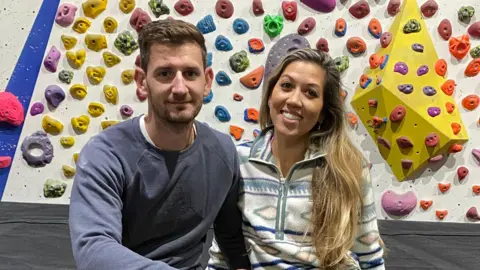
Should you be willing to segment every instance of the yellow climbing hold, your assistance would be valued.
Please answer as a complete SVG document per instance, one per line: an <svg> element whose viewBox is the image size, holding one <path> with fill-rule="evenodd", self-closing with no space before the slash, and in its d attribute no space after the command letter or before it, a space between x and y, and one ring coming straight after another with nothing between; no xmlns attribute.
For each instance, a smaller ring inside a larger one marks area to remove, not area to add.
<svg viewBox="0 0 480 270"><path fill-rule="evenodd" d="M105 129L111 126L119 123L119 121L113 120L106 120L101 122L102 129Z"/></svg>
<svg viewBox="0 0 480 270"><path fill-rule="evenodd" d="M71 119L71 123L74 130L79 133L83 133L87 131L90 123L90 119L88 115L82 115L78 117L72 117Z"/></svg>
<svg viewBox="0 0 480 270"><path fill-rule="evenodd" d="M133 81L134 77L134 75L135 71L132 69L127 69L129 70L124 70L121 74L121 78L123 83L125 84L129 84Z"/></svg>
<svg viewBox="0 0 480 270"><path fill-rule="evenodd" d="M86 51L83 49L81 49L75 52L73 51L68 51L67 50L66 55L68 62L72 68L78 69L81 68L84 63L86 59Z"/></svg>
<svg viewBox="0 0 480 270"><path fill-rule="evenodd" d="M101 115L105 112L105 108L104 107L101 103L95 102L91 102L88 106L88 111L91 116L96 117L100 116Z"/></svg>
<svg viewBox="0 0 480 270"><path fill-rule="evenodd" d="M77 38L73 37L75 36L71 36L63 34L61 35L61 39L65 49L68 50L69 50L75 47L77 43Z"/></svg>
<svg viewBox="0 0 480 270"><path fill-rule="evenodd" d="M106 17L104 20L103 24L104 28L107 33L114 33L118 25L117 20L112 17Z"/></svg>
<svg viewBox="0 0 480 270"><path fill-rule="evenodd" d="M106 71L104 67L100 66L95 67L93 66L89 66L86 70L87 77L88 77L91 83L95 85L101 83L106 73Z"/></svg>
<svg viewBox="0 0 480 270"><path fill-rule="evenodd" d="M52 135L56 135L62 132L63 130L63 124L59 121L47 115L45 115L42 120L42 127L46 133L48 133Z"/></svg>
<svg viewBox="0 0 480 270"><path fill-rule="evenodd" d="M136 4L135 0L120 0L119 3L119 7L122 12L126 14L130 13L134 8Z"/></svg>
<svg viewBox="0 0 480 270"><path fill-rule="evenodd" d="M76 19L72 27L73 30L78 33L82 34L86 32L89 28L91 25L91 21L84 17L80 17Z"/></svg>
<svg viewBox="0 0 480 270"><path fill-rule="evenodd" d="M85 16L95 19L96 17L106 9L107 4L108 0L88 0L84 2L83 2L82 6Z"/></svg>
<svg viewBox="0 0 480 270"><path fill-rule="evenodd" d="M85 37L85 43L87 46L87 48L93 51L98 52L102 50L107 48L107 43L106 38L104 35L98 34L87 34Z"/></svg>
<svg viewBox="0 0 480 270"><path fill-rule="evenodd" d="M105 85L103 89L104 94L107 101L108 102L115 105L118 103L118 90L115 86L109 85Z"/></svg>
<svg viewBox="0 0 480 270"><path fill-rule="evenodd" d="M75 139L73 137L69 136L70 137L61 137L60 140L60 144L64 147L66 148L71 147L75 144Z"/></svg>
<svg viewBox="0 0 480 270"><path fill-rule="evenodd" d="M73 156L74 162L77 163L79 155L79 153L74 153Z"/></svg>
<svg viewBox="0 0 480 270"><path fill-rule="evenodd" d="M103 53L103 58L106 66L108 67L112 67L121 62L121 59L116 55L110 52L106 52L108 51L104 52Z"/></svg>
<svg viewBox="0 0 480 270"><path fill-rule="evenodd" d="M67 165L63 165L62 167L62 171L63 171L65 177L70 178L74 176L76 171L75 168L72 167Z"/></svg>
<svg viewBox="0 0 480 270"><path fill-rule="evenodd" d="M82 100L87 94L87 88L85 85L81 84L74 84L70 89L70 94L76 99Z"/></svg>

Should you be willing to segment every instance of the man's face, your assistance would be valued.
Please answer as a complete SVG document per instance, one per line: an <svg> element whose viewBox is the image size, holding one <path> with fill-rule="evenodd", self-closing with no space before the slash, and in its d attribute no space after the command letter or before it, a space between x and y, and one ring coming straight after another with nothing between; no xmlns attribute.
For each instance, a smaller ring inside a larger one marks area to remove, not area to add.
<svg viewBox="0 0 480 270"><path fill-rule="evenodd" d="M187 44L176 46L171 46L156 44L151 45L149 61L146 74L142 69L137 67L136 72L136 82L140 92L147 95L149 100L149 112L158 120L173 124L188 124L192 122L198 114L202 106L204 97L208 95L212 84L213 76L213 70L208 66L205 70L203 66L202 52L201 47L193 43L185 43Z"/></svg>

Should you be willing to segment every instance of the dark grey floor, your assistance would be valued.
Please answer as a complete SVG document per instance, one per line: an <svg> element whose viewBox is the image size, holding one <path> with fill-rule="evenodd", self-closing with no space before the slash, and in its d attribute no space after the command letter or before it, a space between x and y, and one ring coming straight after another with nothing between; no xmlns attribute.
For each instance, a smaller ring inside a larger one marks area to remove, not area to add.
<svg viewBox="0 0 480 270"><path fill-rule="evenodd" d="M2 202L0 206L0 269L16 270L21 269L75 269L71 249L68 230L68 206L32 204L8 203ZM480 224L463 224L434 222L383 221L379 221L380 231L389 250L386 260L387 269L480 269L477 258L480 254Z"/></svg>

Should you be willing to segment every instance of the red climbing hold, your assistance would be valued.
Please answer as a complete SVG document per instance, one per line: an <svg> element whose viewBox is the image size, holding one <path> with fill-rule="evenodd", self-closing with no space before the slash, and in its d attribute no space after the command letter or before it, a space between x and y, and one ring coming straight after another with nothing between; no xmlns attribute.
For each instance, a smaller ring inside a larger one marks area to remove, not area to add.
<svg viewBox="0 0 480 270"><path fill-rule="evenodd" d="M309 33L315 28L316 24L316 22L314 18L313 17L309 17L307 18L301 22L301 23L298 27L297 31L299 35L305 35Z"/></svg>
<svg viewBox="0 0 480 270"><path fill-rule="evenodd" d="M467 96L462 100L462 104L464 108L470 111L471 111L477 108L479 104L480 100L480 98L478 95L472 94Z"/></svg>
<svg viewBox="0 0 480 270"><path fill-rule="evenodd" d="M285 19L291 21L295 21L296 17L297 17L297 12L298 8L297 7L297 3L294 1L283 1L281 5L283 11L283 15Z"/></svg>
<svg viewBox="0 0 480 270"><path fill-rule="evenodd" d="M437 218L440 218L438 219L443 220L448 214L448 210L436 210L436 214Z"/></svg>
<svg viewBox="0 0 480 270"><path fill-rule="evenodd" d="M480 21L475 23L474 23L468 28L468 32L470 36L477 38L480 38Z"/></svg>
<svg viewBox="0 0 480 270"><path fill-rule="evenodd" d="M464 72L464 75L467 77L473 77L477 75L480 71L480 58L475 58L477 59L473 59L467 66Z"/></svg>
<svg viewBox="0 0 480 270"><path fill-rule="evenodd" d="M439 34L445 41L449 40L452 35L452 27L451 22L447 19L443 19L439 24L437 28L437 30Z"/></svg>
<svg viewBox="0 0 480 270"><path fill-rule="evenodd" d="M217 15L221 17L222 18L226 19L230 18L233 14L234 12L234 8L232 3L228 0L218 0L216 4L215 8Z"/></svg>
<svg viewBox="0 0 480 270"><path fill-rule="evenodd" d="M420 203L421 208L424 210L428 210L433 203L433 201L431 200L421 200Z"/></svg>
<svg viewBox="0 0 480 270"><path fill-rule="evenodd" d="M429 18L433 16L434 16L438 9L438 4L433 0L428 0L428 1L424 3L421 7L421 11L425 17Z"/></svg>
<svg viewBox="0 0 480 270"><path fill-rule="evenodd" d="M456 143L452 144L449 148L449 152L452 153L457 153L463 150L463 146L459 144L454 144Z"/></svg>
<svg viewBox="0 0 480 270"><path fill-rule="evenodd" d="M129 21L131 27L135 29L138 34L143 28L146 24L152 21L150 17L147 12L142 9L138 7L137 7L132 14Z"/></svg>
<svg viewBox="0 0 480 270"><path fill-rule="evenodd" d="M16 96L9 92L0 92L0 122L6 122L10 124L15 126L19 126L23 123L24 119L24 109L22 105Z"/></svg>
<svg viewBox="0 0 480 270"><path fill-rule="evenodd" d="M462 166L457 169L457 174L460 181L461 181L468 175L469 171L466 167Z"/></svg>
<svg viewBox="0 0 480 270"><path fill-rule="evenodd" d="M329 51L328 41L325 38L321 38L317 41L316 46L317 49L328 53Z"/></svg>
<svg viewBox="0 0 480 270"><path fill-rule="evenodd" d="M425 141L426 146L430 147L434 147L438 144L439 140L439 136L435 133L431 133L426 136Z"/></svg>
<svg viewBox="0 0 480 270"><path fill-rule="evenodd" d="M9 167L11 163L11 157L9 156L0 156L0 169Z"/></svg>
<svg viewBox="0 0 480 270"><path fill-rule="evenodd" d="M474 185L473 187L472 185L472 190L476 195L480 195L480 185Z"/></svg>
<svg viewBox="0 0 480 270"><path fill-rule="evenodd" d="M252 9L255 16L260 16L264 14L264 12L263 5L261 0L253 0L252 5Z"/></svg>
<svg viewBox="0 0 480 270"><path fill-rule="evenodd" d="M237 93L234 93L233 98L235 101L242 101L243 100L243 96Z"/></svg>
<svg viewBox="0 0 480 270"><path fill-rule="evenodd" d="M389 15L394 16L399 12L400 8L400 0L390 0L388 5L387 7L387 11Z"/></svg>
<svg viewBox="0 0 480 270"><path fill-rule="evenodd" d="M451 183L438 183L438 189L443 193L447 192L450 188L451 187Z"/></svg>
<svg viewBox="0 0 480 270"><path fill-rule="evenodd" d="M188 15L194 11L194 7L190 0L180 0L175 3L174 8L179 14L183 16L187 16Z"/></svg>
<svg viewBox="0 0 480 270"><path fill-rule="evenodd" d="M469 208L469 209L466 214L466 217L471 220L480 220L480 216L478 212L476 207L473 207Z"/></svg>
<svg viewBox="0 0 480 270"><path fill-rule="evenodd" d="M356 3L349 8L349 11L353 17L358 18L356 19L361 19L368 15L370 12L370 7L367 1L365 0L361 0Z"/></svg>
<svg viewBox="0 0 480 270"><path fill-rule="evenodd" d="M390 115L390 121L395 122L400 121L405 117L406 113L406 109L403 105L399 105L393 109Z"/></svg>

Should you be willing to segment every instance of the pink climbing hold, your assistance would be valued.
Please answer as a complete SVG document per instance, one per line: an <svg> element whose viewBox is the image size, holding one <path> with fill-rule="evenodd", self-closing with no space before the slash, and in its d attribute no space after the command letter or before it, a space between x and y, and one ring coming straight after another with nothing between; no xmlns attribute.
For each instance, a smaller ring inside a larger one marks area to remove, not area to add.
<svg viewBox="0 0 480 270"><path fill-rule="evenodd" d="M24 109L22 105L16 96L9 92L0 92L0 122L6 122L10 124L15 126L19 126L23 123L24 119Z"/></svg>
<svg viewBox="0 0 480 270"><path fill-rule="evenodd" d="M356 19L361 19L367 16L370 12L370 7L367 1L365 0L361 0L356 3L349 8L349 11L353 17L358 18Z"/></svg>
<svg viewBox="0 0 480 270"><path fill-rule="evenodd" d="M9 156L0 156L0 169L9 167L11 163L11 157Z"/></svg>
<svg viewBox="0 0 480 270"><path fill-rule="evenodd" d="M216 12L219 17L226 19L230 18L233 15L234 11L234 7L232 3L228 0L218 0L215 7Z"/></svg>
<svg viewBox="0 0 480 270"><path fill-rule="evenodd" d="M474 23L468 28L468 32L470 36L477 38L480 38L480 21L475 23Z"/></svg>
<svg viewBox="0 0 480 270"><path fill-rule="evenodd" d="M333 11L336 6L336 0L299 0L307 6L317 11L327 13Z"/></svg>
<svg viewBox="0 0 480 270"><path fill-rule="evenodd" d="M381 201L382 207L386 213L396 216L405 216L411 213L415 208L417 204L417 198L415 194L411 191L402 194L398 194L391 190L387 190L382 196Z"/></svg>
<svg viewBox="0 0 480 270"><path fill-rule="evenodd" d="M74 5L69 3L65 3L61 5L58 7L57 12L55 19L55 22L59 25L63 27L67 27L71 25L74 22L75 14L78 8Z"/></svg>
<svg viewBox="0 0 480 270"><path fill-rule="evenodd" d="M152 21L148 13L139 7L137 7L132 14L129 20L131 27L135 29L138 34L143 28L146 24Z"/></svg>
<svg viewBox="0 0 480 270"><path fill-rule="evenodd" d="M468 168L467 168L463 166L462 166L457 169L457 174L460 181L461 181L467 176L469 172Z"/></svg>
<svg viewBox="0 0 480 270"><path fill-rule="evenodd" d="M466 213L466 217L471 220L480 220L480 216L476 207L471 207Z"/></svg>
<svg viewBox="0 0 480 270"><path fill-rule="evenodd" d="M253 0L252 5L253 14L256 16L260 16L264 14L264 10L262 0Z"/></svg>
<svg viewBox="0 0 480 270"><path fill-rule="evenodd" d="M391 42L392 38L392 33L388 32L384 32L381 36L380 39L380 43L382 47L383 48L387 48Z"/></svg>
<svg viewBox="0 0 480 270"><path fill-rule="evenodd" d="M478 163L480 163L480 149L473 149L472 151L472 155L474 156Z"/></svg>
<svg viewBox="0 0 480 270"><path fill-rule="evenodd" d="M316 24L316 22L314 18L313 17L309 17L307 18L301 22L301 23L298 27L297 31L299 35L305 35L309 33L315 28Z"/></svg>
<svg viewBox="0 0 480 270"><path fill-rule="evenodd" d="M180 0L175 3L174 8L179 14L183 16L187 16L188 15L194 11L194 7L190 0Z"/></svg>
<svg viewBox="0 0 480 270"><path fill-rule="evenodd" d="M387 11L390 16L394 16L399 12L400 8L400 0L390 0L388 5L387 7Z"/></svg>
<svg viewBox="0 0 480 270"><path fill-rule="evenodd" d="M61 54L57 48L53 45L50 49L45 58L43 63L45 68L49 71L53 73L56 72L59 60L61 56Z"/></svg>

